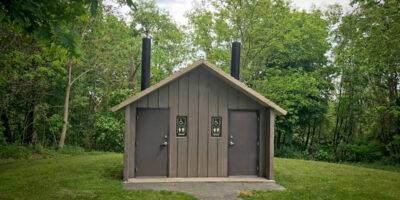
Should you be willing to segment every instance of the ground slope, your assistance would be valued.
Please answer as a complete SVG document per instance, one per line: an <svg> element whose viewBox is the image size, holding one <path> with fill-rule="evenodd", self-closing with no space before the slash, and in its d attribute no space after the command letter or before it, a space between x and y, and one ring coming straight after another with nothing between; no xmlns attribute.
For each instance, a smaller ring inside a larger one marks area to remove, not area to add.
<svg viewBox="0 0 400 200"><path fill-rule="evenodd" d="M361 199L400 199L400 173L356 166L323 162L289 159L275 159L275 165L276 181L288 189L284 192L275 192L261 191L246 193L241 196L245 199Z"/></svg>
<svg viewBox="0 0 400 200"><path fill-rule="evenodd" d="M147 190L141 191L127 191L122 189L121 179L122 163L122 155L113 153L98 153L76 156L58 156L49 159L13 160L0 160L0 199L195 199L187 194L162 191L160 192ZM279 192L260 192L242 192L243 199L400 199L400 173L347 165L310 161L286 159L275 159L275 170L277 182L286 187L287 191Z"/></svg>

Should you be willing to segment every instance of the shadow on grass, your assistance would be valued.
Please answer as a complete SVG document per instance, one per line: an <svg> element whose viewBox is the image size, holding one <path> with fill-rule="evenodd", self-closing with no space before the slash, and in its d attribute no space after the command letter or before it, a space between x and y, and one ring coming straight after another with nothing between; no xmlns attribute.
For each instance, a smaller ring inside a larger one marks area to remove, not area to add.
<svg viewBox="0 0 400 200"><path fill-rule="evenodd" d="M103 177L108 178L106 179L118 180L122 181L123 179L123 166L121 165L112 165L114 166L106 167L103 172Z"/></svg>

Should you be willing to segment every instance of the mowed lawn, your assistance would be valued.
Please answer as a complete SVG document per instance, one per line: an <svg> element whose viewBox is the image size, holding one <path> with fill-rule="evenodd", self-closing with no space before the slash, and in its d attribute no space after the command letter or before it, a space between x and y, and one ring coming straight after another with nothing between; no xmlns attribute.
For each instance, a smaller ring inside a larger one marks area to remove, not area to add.
<svg viewBox="0 0 400 200"><path fill-rule="evenodd" d="M90 153L85 155L73 156L58 156L48 159L14 160L0 160L0 199L178 199L196 199L191 196L183 193L175 192L143 190L139 191L126 190L122 189L121 177L122 165L122 154L110 153ZM320 162L277 158L275 162L275 170L277 182L286 187L287 191L251 191L243 192L241 197L245 199L400 199L400 173L396 172L355 166Z"/></svg>

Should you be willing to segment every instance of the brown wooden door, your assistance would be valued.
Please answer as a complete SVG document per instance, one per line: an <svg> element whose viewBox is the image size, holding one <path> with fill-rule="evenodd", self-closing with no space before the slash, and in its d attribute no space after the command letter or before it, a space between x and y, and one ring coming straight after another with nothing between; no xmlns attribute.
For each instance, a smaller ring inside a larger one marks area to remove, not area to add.
<svg viewBox="0 0 400 200"><path fill-rule="evenodd" d="M258 148L258 115L256 111L229 111L229 134L228 143L229 147L228 156L228 176L257 176Z"/></svg>
<svg viewBox="0 0 400 200"><path fill-rule="evenodd" d="M137 116L136 123L137 127L136 136L136 153L135 151L136 159L136 176L168 176L168 149L169 115L169 109L143 109L139 108L137 112Z"/></svg>

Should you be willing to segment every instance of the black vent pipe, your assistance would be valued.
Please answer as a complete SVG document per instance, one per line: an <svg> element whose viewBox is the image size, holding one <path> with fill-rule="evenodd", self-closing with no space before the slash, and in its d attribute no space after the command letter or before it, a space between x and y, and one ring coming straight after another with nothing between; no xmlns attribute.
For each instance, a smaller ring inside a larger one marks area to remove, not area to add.
<svg viewBox="0 0 400 200"><path fill-rule="evenodd" d="M142 39L142 58L141 62L142 66L141 71L141 89L142 91L149 87L150 83L150 69L151 51L151 39L146 37Z"/></svg>
<svg viewBox="0 0 400 200"><path fill-rule="evenodd" d="M232 45L231 63L231 76L238 80L240 79L240 51L241 43L239 42L233 42Z"/></svg>

